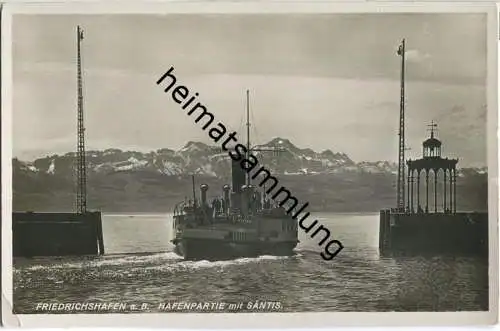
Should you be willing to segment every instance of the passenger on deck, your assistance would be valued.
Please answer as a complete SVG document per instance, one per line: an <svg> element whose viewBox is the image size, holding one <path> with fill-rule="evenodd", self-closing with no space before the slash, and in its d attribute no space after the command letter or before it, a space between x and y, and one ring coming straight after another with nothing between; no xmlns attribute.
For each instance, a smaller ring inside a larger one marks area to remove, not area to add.
<svg viewBox="0 0 500 331"><path fill-rule="evenodd" d="M217 197L215 200L215 207L216 213L220 213L221 211L221 202Z"/></svg>
<svg viewBox="0 0 500 331"><path fill-rule="evenodd" d="M260 198L257 194L257 197L255 201L256 203L256 208L257 210L261 210L262 208L262 203Z"/></svg>
<svg viewBox="0 0 500 331"><path fill-rule="evenodd" d="M221 212L224 213L225 213L227 209L226 204L226 203L225 199L221 199L221 210L222 208Z"/></svg>

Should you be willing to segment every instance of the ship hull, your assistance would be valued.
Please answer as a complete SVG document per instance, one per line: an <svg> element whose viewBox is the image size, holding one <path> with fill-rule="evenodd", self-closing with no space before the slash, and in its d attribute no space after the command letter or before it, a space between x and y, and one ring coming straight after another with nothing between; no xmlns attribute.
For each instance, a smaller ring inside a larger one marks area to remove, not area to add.
<svg viewBox="0 0 500 331"><path fill-rule="evenodd" d="M291 256L295 254L294 252L297 242L292 241L284 242L244 242L226 241L206 239L182 239L173 241L175 245L175 253L182 256L188 260L223 260L247 257L256 257L264 255L283 256Z"/></svg>

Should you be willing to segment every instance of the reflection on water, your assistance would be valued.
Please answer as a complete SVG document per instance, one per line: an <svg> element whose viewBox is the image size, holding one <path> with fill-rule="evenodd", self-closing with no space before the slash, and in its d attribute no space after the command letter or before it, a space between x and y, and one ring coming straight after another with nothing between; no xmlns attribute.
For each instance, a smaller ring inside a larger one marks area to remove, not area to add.
<svg viewBox="0 0 500 331"><path fill-rule="evenodd" d="M316 216L345 247L332 261L325 261L321 258L317 238L311 239L299 229L299 243L296 256L288 257L263 256L256 258L243 258L230 261L184 261L172 252L170 215L103 215L103 225L106 255L98 257L76 258L50 258L16 259L14 263L14 308L17 313L35 313L35 304L43 302L65 303L90 301L101 302L149 303L151 312L158 312L158 303L181 301L219 301L232 302L269 301L281 302L283 311L427 311L488 310L488 269L486 259L442 257L427 258L419 257L381 258L378 253L378 214L320 214Z"/></svg>

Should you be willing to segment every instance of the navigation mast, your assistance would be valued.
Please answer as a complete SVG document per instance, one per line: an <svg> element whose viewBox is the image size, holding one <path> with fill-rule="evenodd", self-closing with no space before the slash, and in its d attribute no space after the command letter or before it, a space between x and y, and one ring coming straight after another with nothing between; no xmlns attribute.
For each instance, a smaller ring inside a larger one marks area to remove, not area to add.
<svg viewBox="0 0 500 331"><path fill-rule="evenodd" d="M404 116L405 108L405 50L406 42L404 38L398 48L397 53L401 58L401 81L400 110L399 133L399 149L398 162L397 195L397 207L400 211L404 210L405 200L405 120Z"/></svg>
<svg viewBox="0 0 500 331"><path fill-rule="evenodd" d="M77 213L84 214L87 210L87 194L86 190L87 182L85 150L85 130L84 125L83 102L83 88L82 67L81 46L81 42L83 39L83 29L79 26L77 26L77 113L78 111L77 120L77 194L76 202L77 206Z"/></svg>
<svg viewBox="0 0 500 331"><path fill-rule="evenodd" d="M250 154L250 123L249 96L249 91L247 88L246 93L246 117L247 137L247 149L246 158L247 160ZM246 184L250 186L250 174L251 173L247 172L246 180Z"/></svg>

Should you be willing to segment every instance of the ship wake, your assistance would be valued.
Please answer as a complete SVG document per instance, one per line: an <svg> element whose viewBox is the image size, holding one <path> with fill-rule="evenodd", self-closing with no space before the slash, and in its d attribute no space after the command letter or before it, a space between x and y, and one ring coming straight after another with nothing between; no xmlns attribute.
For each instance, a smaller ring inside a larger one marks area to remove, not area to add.
<svg viewBox="0 0 500 331"><path fill-rule="evenodd" d="M29 271L36 272L36 271L67 270L108 270L127 268L127 273L132 272L138 272L145 273L159 271L194 270L202 268L221 268L238 265L285 260L296 257L300 257L300 253L293 256L281 256L263 255L258 257L244 258L239 258L231 260L223 260L213 261L203 260L193 261L185 260L174 252L173 251L153 253L104 255L99 257L76 258L51 258L35 259L29 263L14 263L14 272Z"/></svg>

